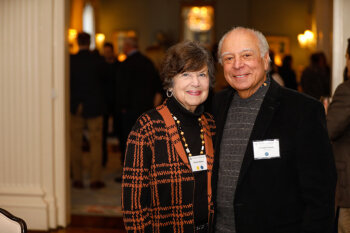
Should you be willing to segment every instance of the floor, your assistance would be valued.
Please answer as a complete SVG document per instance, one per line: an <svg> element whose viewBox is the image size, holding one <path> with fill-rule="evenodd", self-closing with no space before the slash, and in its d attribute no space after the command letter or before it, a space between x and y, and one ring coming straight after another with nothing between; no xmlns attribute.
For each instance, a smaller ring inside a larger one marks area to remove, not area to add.
<svg viewBox="0 0 350 233"><path fill-rule="evenodd" d="M121 154L119 149L118 142L114 139L108 139L108 161L105 168L104 167L102 176L105 183L106 187L99 190L91 190L89 187L89 183L88 174L85 173L84 180L85 188L81 189L71 188L71 211L72 215L112 216L117 217L122 217L121 208L121 183L116 183L114 180L115 177L121 177L121 167L120 158ZM89 166L88 165L88 161L84 160L85 167ZM87 159L87 155L83 158Z"/></svg>
<svg viewBox="0 0 350 233"><path fill-rule="evenodd" d="M57 229L49 231L28 231L28 233L89 233L122 233L126 232L124 228L121 211L121 183L114 182L114 178L121 175L120 155L121 156L118 143L114 138L108 140L108 162L103 170L103 179L106 184L105 188L96 191L88 188L89 181L86 173L84 183L86 188L80 189L71 188L71 222L69 226L63 229ZM89 165L86 159L84 162L85 166Z"/></svg>
<svg viewBox="0 0 350 233"><path fill-rule="evenodd" d="M58 229L45 232L46 231L28 231L28 233L85 233L126 233L123 223L122 218L118 217L112 217L90 216L74 216L73 214L72 219L70 226L66 228L62 229Z"/></svg>

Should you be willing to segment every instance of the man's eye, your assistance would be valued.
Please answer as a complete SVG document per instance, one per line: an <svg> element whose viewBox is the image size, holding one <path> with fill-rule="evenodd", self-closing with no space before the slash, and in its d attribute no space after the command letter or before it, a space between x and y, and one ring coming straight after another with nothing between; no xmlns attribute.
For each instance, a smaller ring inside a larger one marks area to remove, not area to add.
<svg viewBox="0 0 350 233"><path fill-rule="evenodd" d="M251 57L251 54L243 54L244 59L245 58L247 58Z"/></svg>
<svg viewBox="0 0 350 233"><path fill-rule="evenodd" d="M234 58L232 57L225 57L224 60L226 61L230 61Z"/></svg>

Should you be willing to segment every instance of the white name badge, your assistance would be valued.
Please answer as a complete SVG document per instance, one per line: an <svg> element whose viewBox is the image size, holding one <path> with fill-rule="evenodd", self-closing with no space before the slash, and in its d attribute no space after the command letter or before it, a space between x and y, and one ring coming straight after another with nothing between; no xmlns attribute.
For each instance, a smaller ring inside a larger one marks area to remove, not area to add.
<svg viewBox="0 0 350 233"><path fill-rule="evenodd" d="M207 170L207 162L206 155L198 155L194 156L190 156L189 158L189 161L191 165L192 171L195 172L199 171L203 171Z"/></svg>
<svg viewBox="0 0 350 233"><path fill-rule="evenodd" d="M270 140L254 141L253 142L254 159L256 160L265 159L280 158L280 152L279 143L279 139L268 139Z"/></svg>

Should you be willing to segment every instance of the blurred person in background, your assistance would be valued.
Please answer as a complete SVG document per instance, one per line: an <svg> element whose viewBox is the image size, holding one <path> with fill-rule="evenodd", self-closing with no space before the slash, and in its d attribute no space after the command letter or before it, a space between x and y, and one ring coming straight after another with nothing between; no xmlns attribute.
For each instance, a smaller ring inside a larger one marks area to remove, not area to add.
<svg viewBox="0 0 350 233"><path fill-rule="evenodd" d="M293 59L291 55L287 55L283 58L282 62L282 66L280 67L279 67L278 71L284 82L284 86L287 88L289 88L297 91L298 89L298 85L297 83L295 71L292 69L292 65Z"/></svg>
<svg viewBox="0 0 350 233"><path fill-rule="evenodd" d="M98 54L94 53L89 50L90 42L90 35L83 32L78 34L79 53L70 56L70 104L71 120L70 124L71 128L71 157L73 184L73 188L84 188L83 177L83 169L82 139L84 129L87 128L89 137L90 149L89 154L89 161L90 189L99 189L105 187L105 183L101 181L102 161L102 126L104 110L104 101L102 91L102 84L103 74L102 70L103 64L103 59Z"/></svg>
<svg viewBox="0 0 350 233"><path fill-rule="evenodd" d="M120 64L120 63L115 56L113 44L106 42L103 47L103 56L105 61L104 66L104 74L103 87L104 99L106 107L106 111L103 117L103 131L102 148L103 158L102 162L103 166L106 166L108 159L108 153L107 142L108 136L116 136L116 133L119 132L118 127L117 114L116 103L115 98L116 100L116 88L117 70Z"/></svg>
<svg viewBox="0 0 350 233"><path fill-rule="evenodd" d="M329 135L332 142L338 177L336 195L336 207L338 207L339 214L338 221L338 233L350 233L350 182L349 184L350 177L350 80L347 80L337 87L328 109L327 120ZM350 70L350 39L348 39L348 46L346 52L346 68ZM350 75L347 72L347 76L349 79Z"/></svg>
<svg viewBox="0 0 350 233"><path fill-rule="evenodd" d="M282 78L279 74L278 72L278 68L276 64L275 63L274 58L275 60L275 55L273 51L271 50L269 50L269 58L270 56L268 72L271 77L281 86L284 86L284 82Z"/></svg>
<svg viewBox="0 0 350 233"><path fill-rule="evenodd" d="M119 136L122 155L121 158L122 165L124 162L124 157L126 146L126 140L133 126L140 115L144 112L160 104L162 88L159 74L151 60L142 54L139 50L137 37L125 37L123 45L123 53L127 55L126 60L121 63L117 71L116 94L117 111L119 112L119 123L121 126ZM116 177L115 182L121 182L121 177Z"/></svg>
<svg viewBox="0 0 350 233"><path fill-rule="evenodd" d="M327 63L326 58L323 52L319 52L317 53L313 53L310 57L310 65L303 70L301 77L301 86L304 93L309 95L319 100L323 97L330 97L330 69Z"/></svg>

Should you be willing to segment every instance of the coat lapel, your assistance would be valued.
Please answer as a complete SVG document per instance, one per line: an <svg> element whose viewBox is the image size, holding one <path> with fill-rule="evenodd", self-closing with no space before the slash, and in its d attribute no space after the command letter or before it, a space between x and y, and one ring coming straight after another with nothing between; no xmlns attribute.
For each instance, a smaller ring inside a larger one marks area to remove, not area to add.
<svg viewBox="0 0 350 233"><path fill-rule="evenodd" d="M182 160L186 165L188 168L192 170L188 159L180 138L179 134L177 130L176 124L168 108L163 104L157 108L158 112L160 113L164 120L172 142L174 145L176 151ZM204 115L201 116L201 117L203 124L204 136L205 146L205 150L207 154L207 160L208 170L212 170L214 154L213 146L209 127L208 122Z"/></svg>
<svg viewBox="0 0 350 233"><path fill-rule="evenodd" d="M219 97L218 100L214 103L218 106L215 106L215 111L214 113L217 132L215 142L215 156L218 156L219 154L220 149L220 145L226 120L229 107L232 101L234 92L235 92L234 89L230 88L224 93L222 98Z"/></svg>
<svg viewBox="0 0 350 233"><path fill-rule="evenodd" d="M215 156L213 168L212 183L212 190L214 199L215 201L216 196L218 176L220 151L220 145L223 133L224 126L226 121L227 115L228 110L230 105L233 98L234 89L230 88L219 94L218 93L214 100L214 107L213 105L214 112L213 112L215 120L216 125L215 146Z"/></svg>
<svg viewBox="0 0 350 233"><path fill-rule="evenodd" d="M177 130L176 124L169 110L164 104L158 107L157 108L158 112L160 113L164 120L165 121L166 127L172 142L174 145L176 151L182 160L191 171L191 166L189 162L185 151L182 144L179 134Z"/></svg>
<svg viewBox="0 0 350 233"><path fill-rule="evenodd" d="M259 111L248 142L247 147L243 161L237 185L240 185L246 174L251 163L254 159L252 141L257 140L262 140L268 138L264 138L266 132L269 128L274 115L276 110L279 105L280 92L280 88L277 83L276 84L271 77L271 81L269 89L266 94Z"/></svg>

